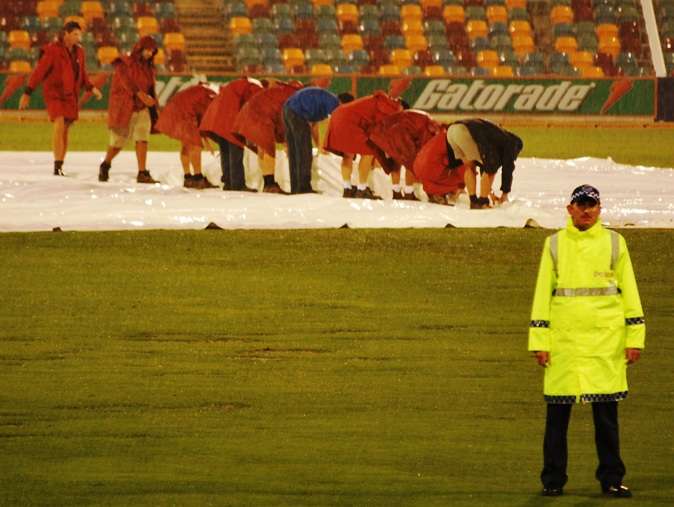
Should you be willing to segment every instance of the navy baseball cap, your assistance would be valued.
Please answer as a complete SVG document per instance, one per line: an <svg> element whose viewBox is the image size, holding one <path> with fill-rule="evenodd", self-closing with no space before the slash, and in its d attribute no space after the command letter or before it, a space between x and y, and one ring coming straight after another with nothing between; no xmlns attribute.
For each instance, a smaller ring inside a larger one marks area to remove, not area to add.
<svg viewBox="0 0 674 507"><path fill-rule="evenodd" d="M584 184L574 189L571 196L571 203L591 203L600 204L600 194L598 190L594 187L590 185Z"/></svg>

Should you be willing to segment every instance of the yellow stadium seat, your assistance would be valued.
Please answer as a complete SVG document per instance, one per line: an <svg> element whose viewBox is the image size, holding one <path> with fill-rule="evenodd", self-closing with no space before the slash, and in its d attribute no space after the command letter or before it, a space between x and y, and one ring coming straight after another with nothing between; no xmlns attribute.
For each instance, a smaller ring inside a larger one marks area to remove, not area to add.
<svg viewBox="0 0 674 507"><path fill-rule="evenodd" d="M619 29L617 25L610 23L604 23L597 25L596 30L597 38L599 39L612 36L617 37L619 33Z"/></svg>
<svg viewBox="0 0 674 507"><path fill-rule="evenodd" d="M582 67L579 69L581 73L581 77L586 78L597 78L605 76L604 72L602 68L597 66L590 66L588 67Z"/></svg>
<svg viewBox="0 0 674 507"><path fill-rule="evenodd" d="M465 11L463 6L459 5L446 5L443 10L443 18L446 23L465 23Z"/></svg>
<svg viewBox="0 0 674 507"><path fill-rule="evenodd" d="M577 51L569 54L569 59L571 64L577 68L581 69L586 67L590 67L594 66L594 59L593 54L587 51Z"/></svg>
<svg viewBox="0 0 674 507"><path fill-rule="evenodd" d="M429 65L424 68L424 75L430 77L441 76L445 74L446 74L446 72L445 68L440 65Z"/></svg>
<svg viewBox="0 0 674 507"><path fill-rule="evenodd" d="M358 8L355 4L349 3L342 3L337 5L336 13L338 20L343 21L341 22L348 21L355 23L357 23L359 19L359 13Z"/></svg>
<svg viewBox="0 0 674 507"><path fill-rule="evenodd" d="M423 20L423 13L422 9L419 5L415 4L405 4L401 6L400 14L402 20L416 19Z"/></svg>
<svg viewBox="0 0 674 507"><path fill-rule="evenodd" d="M466 31L470 40L480 37L486 37L488 34L488 28L487 23L483 20L474 19L468 21L466 25Z"/></svg>
<svg viewBox="0 0 674 507"><path fill-rule="evenodd" d="M155 55L154 59L154 63L158 65L165 65L166 61L166 56L165 52L163 48L158 48L157 52Z"/></svg>
<svg viewBox="0 0 674 507"><path fill-rule="evenodd" d="M59 12L60 3L56 1L52 0L44 0L37 3L36 10L37 13L40 18L59 17Z"/></svg>
<svg viewBox="0 0 674 507"><path fill-rule="evenodd" d="M573 23L574 19L574 14L572 8L568 6L564 5L555 5L552 9L550 13L550 18L553 24L568 23Z"/></svg>
<svg viewBox="0 0 674 507"><path fill-rule="evenodd" d="M313 64L311 67L310 72L312 76L330 76L334 73L332 67L328 64Z"/></svg>
<svg viewBox="0 0 674 507"><path fill-rule="evenodd" d="M105 18L105 12L102 5L99 1L83 1L81 5L81 12L88 25L93 19L100 18Z"/></svg>
<svg viewBox="0 0 674 507"><path fill-rule="evenodd" d="M615 36L605 36L607 37L600 38L598 42L598 52L608 54L615 58L621 51L621 44L619 38Z"/></svg>
<svg viewBox="0 0 674 507"><path fill-rule="evenodd" d="M526 9L527 7L527 0L506 0L506 5L508 9L518 8L522 8Z"/></svg>
<svg viewBox="0 0 674 507"><path fill-rule="evenodd" d="M153 17L149 16L142 16L137 19L136 23L138 30L140 36L142 37L147 35L151 35L159 32L159 24L157 19Z"/></svg>
<svg viewBox="0 0 674 507"><path fill-rule="evenodd" d="M8 41L11 48L19 48L30 49L31 43L30 35L28 31L22 30L13 30L9 32Z"/></svg>
<svg viewBox="0 0 674 507"><path fill-rule="evenodd" d="M419 19L410 19L403 21L402 28L403 35L407 36L410 35L424 34L424 29L422 21Z"/></svg>
<svg viewBox="0 0 674 507"><path fill-rule="evenodd" d="M494 67L499 65L499 60L498 53L494 50L482 50L477 52L477 56L476 60L479 67Z"/></svg>
<svg viewBox="0 0 674 507"><path fill-rule="evenodd" d="M509 30L512 36L523 34L531 35L533 31L530 22L525 20L512 20L509 26Z"/></svg>
<svg viewBox="0 0 674 507"><path fill-rule="evenodd" d="M250 18L242 16L235 16L230 19L229 25L231 33L234 35L250 34L252 31L252 24Z"/></svg>
<svg viewBox="0 0 674 507"><path fill-rule="evenodd" d="M314 6L318 7L319 6L325 5L330 6L334 5L334 0L313 0L312 2Z"/></svg>
<svg viewBox="0 0 674 507"><path fill-rule="evenodd" d="M185 39L183 34L179 32L167 32L163 38L163 45L169 50L179 50L184 52L186 47Z"/></svg>
<svg viewBox="0 0 674 507"><path fill-rule="evenodd" d="M286 68L291 68L304 65L305 58L302 49L298 48L284 48L282 55L283 61Z"/></svg>
<svg viewBox="0 0 674 507"><path fill-rule="evenodd" d="M508 65L498 65L493 67L492 68L492 74L494 77L509 78L514 77L514 73L512 67Z"/></svg>
<svg viewBox="0 0 674 507"><path fill-rule="evenodd" d="M413 56L411 50L407 49L396 48L391 51L391 63L401 68L405 68L411 66L413 61Z"/></svg>
<svg viewBox="0 0 674 507"><path fill-rule="evenodd" d="M555 41L554 46L557 52L570 54L575 52L578 48L578 44L576 38L572 36L559 36Z"/></svg>
<svg viewBox="0 0 674 507"><path fill-rule="evenodd" d="M120 56L117 47L113 46L101 46L97 51L97 58L101 64L109 64L113 62L117 58Z"/></svg>
<svg viewBox="0 0 674 507"><path fill-rule="evenodd" d="M10 62L9 69L9 73L30 73L32 69L31 70L31 65L28 61L20 60L14 60Z"/></svg>
<svg viewBox="0 0 674 507"><path fill-rule="evenodd" d="M343 51L349 53L354 50L363 48L363 42L362 37L358 34L344 34L342 37L341 43Z"/></svg>
<svg viewBox="0 0 674 507"><path fill-rule="evenodd" d="M488 20L490 24L495 22L499 22L508 23L508 14L506 8L502 5L489 5L486 10L486 15Z"/></svg>
<svg viewBox="0 0 674 507"><path fill-rule="evenodd" d="M518 57L521 59L524 55L532 53L534 50L534 41L531 35L514 35L512 39L513 48Z"/></svg>
<svg viewBox="0 0 674 507"><path fill-rule="evenodd" d="M405 39L406 46L410 51L415 52L424 50L428 48L428 41L424 35L413 35L409 36L406 36Z"/></svg>
<svg viewBox="0 0 674 507"><path fill-rule="evenodd" d="M397 76L401 74L401 70L398 65L390 64L385 64L380 66L379 71L379 75L384 76Z"/></svg>

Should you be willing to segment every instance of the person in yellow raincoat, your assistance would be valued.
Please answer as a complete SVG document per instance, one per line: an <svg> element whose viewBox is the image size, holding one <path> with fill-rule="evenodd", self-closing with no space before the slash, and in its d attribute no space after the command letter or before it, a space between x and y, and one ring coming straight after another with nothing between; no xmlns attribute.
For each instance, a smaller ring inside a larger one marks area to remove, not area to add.
<svg viewBox="0 0 674 507"><path fill-rule="evenodd" d="M605 229L599 220L601 209L599 190L589 185L582 185L573 191L567 210L570 216L566 227L546 239L541 258L531 316L528 349L533 352L538 363L545 367L544 390L547 412L544 442L544 465L541 475L544 496L560 496L567 481L567 431L572 405L578 402L591 403L595 428L595 439L599 463L595 474L605 495L616 497L631 497L631 491L621 483L626 469L620 457L617 402L627 397L628 389L626 375L627 365L638 361L645 342L645 323L637 286L625 240L619 233Z"/></svg>

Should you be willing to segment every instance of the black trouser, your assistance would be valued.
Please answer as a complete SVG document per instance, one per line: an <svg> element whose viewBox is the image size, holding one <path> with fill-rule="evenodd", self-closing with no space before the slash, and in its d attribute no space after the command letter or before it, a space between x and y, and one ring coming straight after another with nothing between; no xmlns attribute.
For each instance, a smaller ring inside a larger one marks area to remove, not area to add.
<svg viewBox="0 0 674 507"><path fill-rule="evenodd" d="M245 174L243 162L244 149L239 146L230 142L218 135L213 133L209 133L209 137L218 143L220 154L220 158L222 173L222 180L225 189L234 190L245 190Z"/></svg>
<svg viewBox="0 0 674 507"><path fill-rule="evenodd" d="M309 122L294 112L291 108L284 106L283 112L286 138L288 147L289 170L291 185L291 193L295 194L302 193L307 193L312 191L311 182L312 152L312 144L311 127Z"/></svg>
<svg viewBox="0 0 674 507"><path fill-rule="evenodd" d="M595 474L602 487L621 484L626 470L620 456L617 402L593 402L592 406L595 434L595 441L599 464ZM548 404L544 442L544 467L541 473L541 480L545 488L561 488L567 483L567 463L568 457L567 432L572 408L572 404Z"/></svg>

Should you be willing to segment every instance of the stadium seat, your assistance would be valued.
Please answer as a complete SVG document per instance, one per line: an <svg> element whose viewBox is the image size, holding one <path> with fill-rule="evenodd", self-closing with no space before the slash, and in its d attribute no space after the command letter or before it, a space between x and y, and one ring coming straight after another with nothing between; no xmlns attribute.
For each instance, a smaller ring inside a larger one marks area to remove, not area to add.
<svg viewBox="0 0 674 507"><path fill-rule="evenodd" d="M456 63L456 58L454 54L451 50L444 48L436 49L432 50L433 61L438 65L445 67L452 65Z"/></svg>
<svg viewBox="0 0 674 507"><path fill-rule="evenodd" d="M488 28L487 23L483 20L478 20L470 19L466 24L466 32L468 35L469 39L473 39L477 37L486 37L488 34Z"/></svg>
<svg viewBox="0 0 674 507"><path fill-rule="evenodd" d="M594 58L593 54L588 51L577 51L569 54L569 62L577 68L581 69L585 67L589 67L594 66Z"/></svg>
<svg viewBox="0 0 674 507"><path fill-rule="evenodd" d="M241 17L237 16L230 19L229 24L230 29L233 35L247 34L252 32L252 23L249 17ZM254 21L258 21L265 18L258 18Z"/></svg>
<svg viewBox="0 0 674 507"><path fill-rule="evenodd" d="M333 69L331 65L327 64L320 63L318 64L312 64L310 68L310 74L313 76L329 76L333 75Z"/></svg>
<svg viewBox="0 0 674 507"><path fill-rule="evenodd" d="M147 16L142 16L137 19L136 24L139 33L141 37L154 34L160 32L159 27L159 23L157 19L153 17Z"/></svg>
<svg viewBox="0 0 674 507"><path fill-rule="evenodd" d="M397 65L391 64L380 65L378 74L382 76L396 76L401 75L401 69Z"/></svg>
<svg viewBox="0 0 674 507"><path fill-rule="evenodd" d="M117 58L120 56L118 49L114 46L101 46L97 51L97 58L101 64L109 64L113 62Z"/></svg>
<svg viewBox="0 0 674 507"><path fill-rule="evenodd" d="M423 11L421 7L417 4L412 4L408 3L401 6L400 12L400 16L402 20L407 20L414 19L423 20Z"/></svg>
<svg viewBox="0 0 674 507"><path fill-rule="evenodd" d="M444 67L440 65L429 65L424 68L423 72L425 76L431 77L435 77L442 76L446 74L446 71Z"/></svg>
<svg viewBox="0 0 674 507"><path fill-rule="evenodd" d="M81 5L81 13L88 25L92 23L93 19L98 18L105 18L105 12L102 5L99 1L83 1Z"/></svg>
<svg viewBox="0 0 674 507"><path fill-rule="evenodd" d="M409 66L413 64L413 59L412 52L408 49L402 49L398 48L391 51L391 63L397 66L402 69Z"/></svg>
<svg viewBox="0 0 674 507"><path fill-rule="evenodd" d="M361 49L364 47L362 37L357 34L344 34L341 39L341 46L344 52L348 53L356 49Z"/></svg>
<svg viewBox="0 0 674 507"><path fill-rule="evenodd" d="M509 25L509 30L512 36L519 35L532 35L533 31L530 22L526 20L512 20Z"/></svg>
<svg viewBox="0 0 674 507"><path fill-rule="evenodd" d="M513 68L509 65L498 65L493 67L492 68L492 74L494 77L505 78L512 78L515 74Z"/></svg>
<svg viewBox="0 0 674 507"><path fill-rule="evenodd" d="M550 19L553 25L560 23L573 23L574 19L574 15L573 11L570 6L562 5L557 4L553 7L550 12Z"/></svg>
<svg viewBox="0 0 674 507"><path fill-rule="evenodd" d="M499 60L498 53L494 50L479 50L477 54L476 60L478 65L482 67L494 67L499 65Z"/></svg>
<svg viewBox="0 0 674 507"><path fill-rule="evenodd" d="M428 47L428 42L426 38L422 35L414 35L405 37L405 44L407 48L414 52L427 49Z"/></svg>
<svg viewBox="0 0 674 507"><path fill-rule="evenodd" d="M36 10L37 14L41 19L49 17L59 17L59 2L52 0L44 0L37 3Z"/></svg>
<svg viewBox="0 0 674 507"><path fill-rule="evenodd" d="M31 46L31 40L29 32L25 30L13 30L9 32L8 39L9 44L10 48L20 48L29 49Z"/></svg>
<svg viewBox="0 0 674 507"><path fill-rule="evenodd" d="M565 53L569 54L574 52L577 50L578 46L576 38L571 36L561 36L556 39L554 45L555 50L561 53Z"/></svg>
<svg viewBox="0 0 674 507"><path fill-rule="evenodd" d="M413 18L411 19L403 20L402 25L402 31L405 36L416 35L423 35L424 31L423 22L419 19Z"/></svg>
<svg viewBox="0 0 674 507"><path fill-rule="evenodd" d="M506 8L502 5L489 5L486 10L487 19L490 23L499 22L508 23L508 14Z"/></svg>
<svg viewBox="0 0 674 507"><path fill-rule="evenodd" d="M588 66L579 68L580 72L580 76L584 78L599 78L605 76L604 72L602 68L598 66Z"/></svg>
<svg viewBox="0 0 674 507"><path fill-rule="evenodd" d="M337 5L336 11L337 19L340 21L350 21L354 23L358 23L359 17L359 13L357 5L350 3L341 3Z"/></svg>
<svg viewBox="0 0 674 507"><path fill-rule="evenodd" d="M286 69L291 69L300 66L304 65L305 58L303 52L301 48L285 48L282 52L282 58Z"/></svg>
<svg viewBox="0 0 674 507"><path fill-rule="evenodd" d="M527 0L506 0L505 2L508 9L508 10L517 9L515 8L526 9L527 7Z"/></svg>
<svg viewBox="0 0 674 507"><path fill-rule="evenodd" d="M463 24L465 21L465 11L463 5L446 5L443 10L443 18L447 24L452 23L459 23Z"/></svg>
<svg viewBox="0 0 674 507"><path fill-rule="evenodd" d="M515 52L519 58L523 58L525 55L533 52L535 47L533 38L529 35L517 35L512 37L513 48Z"/></svg>
<svg viewBox="0 0 674 507"><path fill-rule="evenodd" d="M30 73L32 69L31 65L28 61L24 60L11 60L8 69L10 73Z"/></svg>
<svg viewBox="0 0 674 507"><path fill-rule="evenodd" d="M599 39L606 37L617 37L619 34L619 28L617 25L609 23L604 23L596 25L596 34Z"/></svg>
<svg viewBox="0 0 674 507"><path fill-rule="evenodd" d="M185 51L186 45L185 38L183 34L179 32L170 32L165 34L164 33L163 43L164 47L170 50L178 50Z"/></svg>
<svg viewBox="0 0 674 507"><path fill-rule="evenodd" d="M621 51L621 44L619 39L615 36L607 36L599 39L598 44L598 52L600 52L611 55L615 58Z"/></svg>

